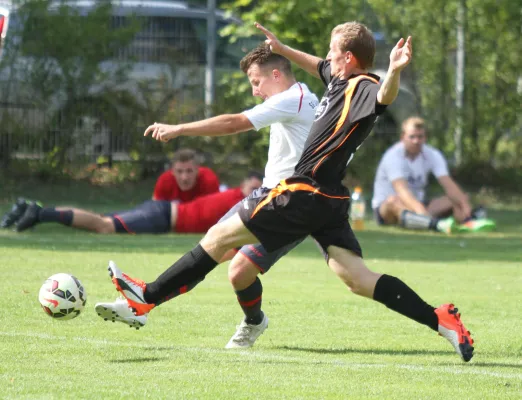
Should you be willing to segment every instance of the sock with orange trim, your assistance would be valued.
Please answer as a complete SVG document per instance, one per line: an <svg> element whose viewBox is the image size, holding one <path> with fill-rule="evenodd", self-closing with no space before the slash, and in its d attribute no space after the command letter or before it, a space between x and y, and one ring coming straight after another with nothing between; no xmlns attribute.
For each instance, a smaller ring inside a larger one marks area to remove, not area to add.
<svg viewBox="0 0 522 400"><path fill-rule="evenodd" d="M373 298L387 307L403 315L429 327L438 332L438 318L435 312L435 308L429 305L417 295L414 291L398 278L384 274L380 277L375 286Z"/></svg>
<svg viewBox="0 0 522 400"><path fill-rule="evenodd" d="M154 281L146 284L146 288L144 294L144 299L147 303L154 304L159 304L175 297L183 292L188 291L189 285L193 285L191 289L204 279L208 273L212 271L218 264L203 248L199 243L194 249L184 255Z"/></svg>
<svg viewBox="0 0 522 400"><path fill-rule="evenodd" d="M263 318L263 314L261 310L262 300L262 294L263 288L260 279L256 276L256 280L248 287L242 290L236 291L237 299L245 315L245 323L252 325L258 325L262 322Z"/></svg>

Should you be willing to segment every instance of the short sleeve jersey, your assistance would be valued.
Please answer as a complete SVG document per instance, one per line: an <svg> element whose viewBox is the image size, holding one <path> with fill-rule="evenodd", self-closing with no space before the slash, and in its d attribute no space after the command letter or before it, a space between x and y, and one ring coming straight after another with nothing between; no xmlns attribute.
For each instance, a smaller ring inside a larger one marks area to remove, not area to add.
<svg viewBox="0 0 522 400"><path fill-rule="evenodd" d="M186 202L201 196L214 193L219 192L219 180L217 176L210 168L204 167L199 167L198 175L195 186L191 189L187 191L182 191L179 186L173 173L171 170L164 172L158 179L156 183L153 196L155 200L160 200Z"/></svg>
<svg viewBox="0 0 522 400"><path fill-rule="evenodd" d="M447 163L440 151L429 145L424 145L421 153L413 159L406 156L406 151L402 142L398 142L385 152L378 166L374 182L374 195L372 201L372 208L377 208L385 200L390 196L395 194L392 182L398 179L405 179L412 194L421 202L425 200L425 189L428 183L428 177L431 172L437 178L449 175Z"/></svg>
<svg viewBox="0 0 522 400"><path fill-rule="evenodd" d="M178 212L174 231L181 233L204 233L219 221L233 206L244 198L241 188L233 188L220 192L200 197L192 201L185 203L178 204Z"/></svg>
<svg viewBox="0 0 522 400"><path fill-rule="evenodd" d="M314 122L307 140L303 154L295 169L295 174L310 177L316 181L319 185L335 189L341 189L346 167L356 151L370 133L377 118L385 109L386 105L380 105L377 101L377 93L379 89L379 77L370 73L353 75L346 79L331 76L331 70L329 61L322 60L318 65L318 71L321 79L327 88L316 110Z"/></svg>
<svg viewBox="0 0 522 400"><path fill-rule="evenodd" d="M304 83L296 83L288 89L269 98L261 104L242 113L250 120L256 131L270 125L270 139L267 163L265 169L265 177L263 181L263 186L273 188L283 179L290 177L294 172L295 166L301 155L307 138L314 119L315 110L318 104L318 99L308 88Z"/></svg>

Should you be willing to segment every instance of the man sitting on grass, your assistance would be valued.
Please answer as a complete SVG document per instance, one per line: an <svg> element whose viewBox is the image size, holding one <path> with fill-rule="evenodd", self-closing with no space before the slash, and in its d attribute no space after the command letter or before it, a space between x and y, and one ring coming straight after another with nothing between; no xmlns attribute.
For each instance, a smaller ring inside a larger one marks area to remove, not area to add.
<svg viewBox="0 0 522 400"><path fill-rule="evenodd" d="M377 223L381 225L399 225L407 229L433 230L446 233L459 232L470 232L489 231L495 229L495 222L485 218L485 210L480 207L472 210L468 197L449 175L447 164L441 152L433 147L425 144L426 138L424 120L417 117L410 117L403 122L401 140L386 151L379 164L374 183L374 195L372 201L372 206ZM425 196L425 190L428 183L428 176L431 171L445 191L445 196L426 201Z"/></svg>
<svg viewBox="0 0 522 400"><path fill-rule="evenodd" d="M10 211L6 214L2 220L10 221L9 227L15 223L16 231L22 232L40 223L49 222L54 222L74 228L87 230L103 234L118 233L167 233L171 232L186 233L204 233L212 226L233 206L261 186L263 177L260 173L251 171L239 187L220 192L199 197L194 200L184 203L161 200L149 200L131 210L103 215L81 209L69 207L56 207L45 208L36 202L28 202L24 199L19 199Z"/></svg>

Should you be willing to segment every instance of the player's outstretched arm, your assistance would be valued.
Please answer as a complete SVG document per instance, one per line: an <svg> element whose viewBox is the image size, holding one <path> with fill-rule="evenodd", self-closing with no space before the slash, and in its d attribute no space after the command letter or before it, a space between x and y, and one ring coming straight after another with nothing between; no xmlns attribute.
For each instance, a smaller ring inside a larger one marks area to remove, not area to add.
<svg viewBox="0 0 522 400"><path fill-rule="evenodd" d="M392 103L398 95L400 84L400 72L410 63L412 55L412 41L411 36L405 41L402 37L390 53L390 62L388 71L386 76L377 95L377 100L380 104L387 105Z"/></svg>
<svg viewBox="0 0 522 400"><path fill-rule="evenodd" d="M235 134L253 129L254 127L248 118L243 114L224 114L222 115L199 121L184 124L174 125L155 123L147 128L144 133L144 136L151 135L153 139L160 141L166 142L180 136L223 136Z"/></svg>
<svg viewBox="0 0 522 400"><path fill-rule="evenodd" d="M270 45L272 52L279 54L285 57L313 76L320 78L317 68L318 64L322 59L318 57L293 49L281 43L273 33L260 24L256 22L255 26L265 34L266 38L265 42Z"/></svg>

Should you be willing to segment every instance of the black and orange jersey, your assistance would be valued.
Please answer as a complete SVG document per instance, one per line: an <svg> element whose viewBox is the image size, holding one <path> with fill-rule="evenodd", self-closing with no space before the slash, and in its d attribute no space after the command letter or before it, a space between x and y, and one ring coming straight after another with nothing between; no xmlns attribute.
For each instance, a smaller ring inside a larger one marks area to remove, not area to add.
<svg viewBox="0 0 522 400"><path fill-rule="evenodd" d="M295 175L308 176L322 186L338 189L345 174L346 167L356 151L369 134L378 116L385 110L386 106L377 103L377 93L379 89L379 77L370 73L366 74L353 75L343 80L331 76L330 62L323 60L318 65L318 72L327 89L316 111L315 118L302 155L295 169Z"/></svg>

